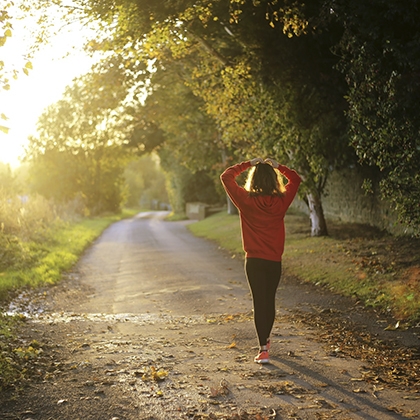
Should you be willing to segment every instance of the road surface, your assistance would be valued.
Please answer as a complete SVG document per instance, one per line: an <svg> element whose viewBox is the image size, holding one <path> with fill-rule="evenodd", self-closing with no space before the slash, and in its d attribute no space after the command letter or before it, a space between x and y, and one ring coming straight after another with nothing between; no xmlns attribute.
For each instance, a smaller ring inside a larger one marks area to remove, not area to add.
<svg viewBox="0 0 420 420"><path fill-rule="evenodd" d="M252 362L257 350L250 296L243 270L243 260L233 257L213 243L193 236L186 227L189 222L165 222L166 212L148 212L114 224L88 249L75 269L58 286L31 296L31 305L35 307L23 338L27 344L35 339L44 349L33 382L13 399L10 393L1 402L0 418L31 419L159 420L174 419L347 419L385 420L411 418L420 415L418 393L411 387L393 387L367 373L372 370L367 359L355 350L354 356L331 349L319 336L325 336L325 324L305 324L305 315L341 318L354 336L360 331L385 341L395 337L395 332L384 332L383 320L357 306L353 302L285 277L278 292L278 314L272 337L272 359L270 365L260 366ZM415 344L416 336L401 336L401 344Z"/></svg>

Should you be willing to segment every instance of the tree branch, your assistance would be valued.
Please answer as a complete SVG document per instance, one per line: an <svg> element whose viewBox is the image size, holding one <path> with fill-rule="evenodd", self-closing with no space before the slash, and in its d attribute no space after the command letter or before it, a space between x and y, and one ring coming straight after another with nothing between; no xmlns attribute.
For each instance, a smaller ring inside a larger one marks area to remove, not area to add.
<svg viewBox="0 0 420 420"><path fill-rule="evenodd" d="M188 32L192 37L192 38L200 44L203 48L205 50L221 64L225 67L226 67L230 64L228 59L215 50L208 42L201 37L193 33L192 31L188 30Z"/></svg>

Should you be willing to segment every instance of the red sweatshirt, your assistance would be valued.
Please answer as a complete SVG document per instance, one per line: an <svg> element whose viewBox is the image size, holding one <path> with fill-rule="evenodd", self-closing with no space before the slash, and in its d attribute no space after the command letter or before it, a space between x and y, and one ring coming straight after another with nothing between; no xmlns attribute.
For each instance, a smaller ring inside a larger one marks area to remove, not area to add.
<svg viewBox="0 0 420 420"><path fill-rule="evenodd" d="M281 261L284 249L285 237L284 217L286 212L293 200L296 194L301 181L300 176L293 170L281 165L276 169L288 179L284 196L250 196L248 192L236 183L235 178L251 166L250 161L246 161L227 168L221 175L221 181L227 193L239 211L241 224L243 248L247 258L259 258L274 261Z"/></svg>

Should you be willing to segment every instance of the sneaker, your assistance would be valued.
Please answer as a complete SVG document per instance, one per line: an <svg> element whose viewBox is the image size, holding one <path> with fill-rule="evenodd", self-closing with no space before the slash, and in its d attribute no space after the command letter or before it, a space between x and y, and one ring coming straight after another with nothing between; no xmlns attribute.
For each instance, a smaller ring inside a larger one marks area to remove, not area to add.
<svg viewBox="0 0 420 420"><path fill-rule="evenodd" d="M261 364L264 364L269 363L269 355L268 351L260 351L258 355L254 358L254 362Z"/></svg>

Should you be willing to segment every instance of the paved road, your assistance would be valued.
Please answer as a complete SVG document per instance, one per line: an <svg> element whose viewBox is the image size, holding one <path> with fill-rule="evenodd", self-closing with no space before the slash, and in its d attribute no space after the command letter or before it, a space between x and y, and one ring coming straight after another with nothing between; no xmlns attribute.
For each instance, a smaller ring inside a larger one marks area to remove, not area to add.
<svg viewBox="0 0 420 420"><path fill-rule="evenodd" d="M145 212L132 219L122 221L111 226L85 255L79 266L84 282L94 287L94 293L77 309L83 312L126 313L139 314L169 311L175 315L194 315L206 313L222 313L228 311L231 304L247 306L250 310L249 292L244 280L242 262L232 260L227 253L217 252L217 245L195 237L186 229L187 222L165 223L166 212ZM71 302L69 309L74 309Z"/></svg>
<svg viewBox="0 0 420 420"><path fill-rule="evenodd" d="M27 341L47 342L45 373L40 362L38 371L43 383L30 388L18 401L9 401L0 412L4 418L111 420L227 419L231 420L278 419L394 420L420 416L418 395L409 388L393 390L372 376L369 361L338 353L318 340L320 334L334 336L335 332L326 330L321 325L301 323L302 314L320 314L343 319L345 326L354 326L366 336L367 331L375 338L395 338L395 332L385 331L383 320L352 302L311 286L301 284L285 276L278 293L278 315L272 338L272 360L270 365L259 366L252 362L256 344L251 311L251 302L241 259L232 257L213 243L193 236L187 229L188 222L165 222L165 212L148 212L114 224L89 248L67 280L46 293L45 313L29 322ZM417 336L401 334L401 343L413 344ZM153 377L153 369L162 369L162 382ZM13 417L18 410L26 415Z"/></svg>

